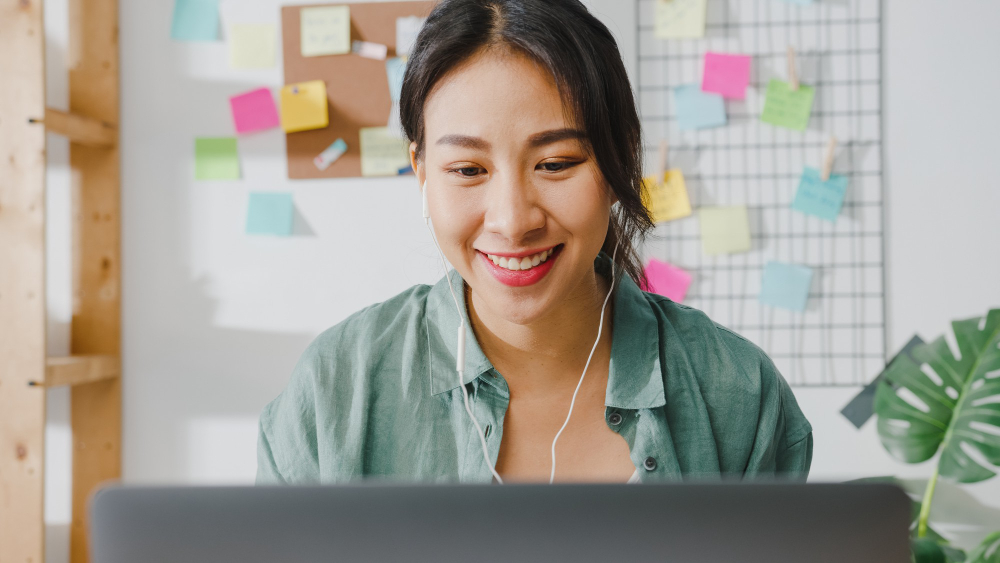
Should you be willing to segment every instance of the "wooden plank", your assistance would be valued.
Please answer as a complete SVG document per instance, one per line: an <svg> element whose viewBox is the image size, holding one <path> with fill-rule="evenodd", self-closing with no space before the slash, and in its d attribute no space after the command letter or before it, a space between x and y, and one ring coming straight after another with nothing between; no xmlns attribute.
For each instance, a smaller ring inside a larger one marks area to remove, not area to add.
<svg viewBox="0 0 1000 563"><path fill-rule="evenodd" d="M117 356L109 355L81 355L79 356L53 357L48 358L45 379L41 384L48 388L62 386L73 386L118 377L120 373L120 360Z"/></svg>
<svg viewBox="0 0 1000 563"><path fill-rule="evenodd" d="M44 276L45 166L45 129L28 121L44 116L45 86L43 15L42 2L35 0L0 0L0 75L0 251L0 562L27 562L42 563L44 555L44 457L45 389L29 387L28 381L42 379L45 373L45 280Z"/></svg>
<svg viewBox="0 0 1000 563"><path fill-rule="evenodd" d="M71 343L71 354L99 354L120 356L120 177L118 148L98 148L70 143L70 162L73 169L74 227L74 278L75 296ZM88 562L86 510L90 495L100 483L120 478L121 453L121 378L115 378L71 387L71 422L74 442L72 516L70 539L70 560L74 563ZM119 123L118 0L69 0L69 111L111 124Z"/></svg>
<svg viewBox="0 0 1000 563"><path fill-rule="evenodd" d="M64 136L73 142L88 146L109 148L117 145L117 128L109 123L83 116L46 107L44 122L46 130Z"/></svg>

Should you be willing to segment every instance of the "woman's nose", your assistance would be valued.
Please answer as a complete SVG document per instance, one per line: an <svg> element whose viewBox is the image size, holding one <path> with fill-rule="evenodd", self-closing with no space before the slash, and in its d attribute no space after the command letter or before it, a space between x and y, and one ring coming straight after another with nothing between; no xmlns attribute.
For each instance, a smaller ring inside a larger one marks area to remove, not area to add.
<svg viewBox="0 0 1000 563"><path fill-rule="evenodd" d="M488 187L487 207L485 215L485 230L499 234L511 241L520 241L526 238L530 233L543 227L545 223L545 214L538 204L537 195L530 183L522 178L508 176L494 178Z"/></svg>

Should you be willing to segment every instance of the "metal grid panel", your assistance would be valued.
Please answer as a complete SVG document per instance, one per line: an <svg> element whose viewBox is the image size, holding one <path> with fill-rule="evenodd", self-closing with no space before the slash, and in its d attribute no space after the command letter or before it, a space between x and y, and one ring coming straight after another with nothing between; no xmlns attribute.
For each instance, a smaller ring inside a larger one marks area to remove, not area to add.
<svg viewBox="0 0 1000 563"><path fill-rule="evenodd" d="M655 168L660 138L670 141L670 167L683 169L695 216L659 225L645 247L646 256L666 260L694 273L694 281L685 302L763 347L792 386L856 386L864 383L885 366L884 234L881 105L881 2L877 0L831 0L804 7L777 0L709 0L706 38L694 40L660 40L652 27L656 0L637 0L637 93L645 134L647 170ZM705 51L753 55L751 83L744 101L726 100L729 124L722 128L682 132L677 129L672 87L700 83ZM831 134L841 142L833 173L848 176L850 183L841 215L834 224L790 209L804 166L821 167L825 146ZM800 82L815 87L815 102L808 130L802 134L759 122L767 83L773 78L786 79L786 47L797 49ZM753 246L749 253L709 257L702 253L697 207L720 205L747 205ZM758 303L763 267L770 260L809 265L815 272L807 312L800 313L771 308Z"/></svg>

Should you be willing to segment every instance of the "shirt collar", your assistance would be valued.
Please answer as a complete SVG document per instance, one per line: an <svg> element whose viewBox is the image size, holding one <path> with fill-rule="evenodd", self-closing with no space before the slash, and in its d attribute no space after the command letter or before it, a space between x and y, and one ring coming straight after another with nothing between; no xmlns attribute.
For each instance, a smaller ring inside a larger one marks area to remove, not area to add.
<svg viewBox="0 0 1000 563"><path fill-rule="evenodd" d="M613 337L609 376L605 402L606 406L627 409L657 408L666 404L660 360L659 326L650 304L643 293L629 276L617 277L617 287L614 293ZM469 321L465 297L465 283L457 271L452 270L429 291L426 304L425 325L430 353L429 372L431 394L436 395L459 387L455 366L457 333L460 322L464 320L466 337L465 371L462 383L467 384L494 368L478 344ZM610 276L610 257L602 251L595 260L595 269L606 277ZM454 288L459 307L457 311L448 286L449 277Z"/></svg>

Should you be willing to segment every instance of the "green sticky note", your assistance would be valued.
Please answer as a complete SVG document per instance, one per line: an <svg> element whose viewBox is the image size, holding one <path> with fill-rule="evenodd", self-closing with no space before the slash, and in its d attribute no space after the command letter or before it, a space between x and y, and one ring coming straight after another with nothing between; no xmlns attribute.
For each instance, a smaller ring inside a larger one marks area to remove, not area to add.
<svg viewBox="0 0 1000 563"><path fill-rule="evenodd" d="M233 137L225 137L221 138L195 138L195 176L197 180L228 180L240 178L240 168L237 144L237 139Z"/></svg>
<svg viewBox="0 0 1000 563"><path fill-rule="evenodd" d="M247 234L264 235L288 236L292 235L293 215L293 201L291 193L276 193L258 192L249 194L248 210L246 228Z"/></svg>
<svg viewBox="0 0 1000 563"><path fill-rule="evenodd" d="M213 41L218 39L219 13L218 0L175 0L171 30L171 38L180 41Z"/></svg>
<svg viewBox="0 0 1000 563"><path fill-rule="evenodd" d="M761 120L766 123L794 130L803 131L807 128L812 108L815 93L813 88L803 85L796 91L791 89L790 84L773 78L769 83L767 88L765 104Z"/></svg>

